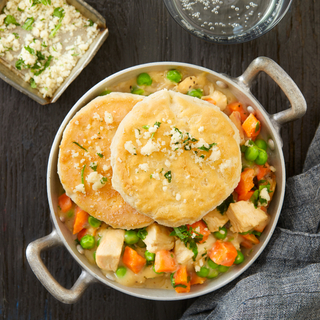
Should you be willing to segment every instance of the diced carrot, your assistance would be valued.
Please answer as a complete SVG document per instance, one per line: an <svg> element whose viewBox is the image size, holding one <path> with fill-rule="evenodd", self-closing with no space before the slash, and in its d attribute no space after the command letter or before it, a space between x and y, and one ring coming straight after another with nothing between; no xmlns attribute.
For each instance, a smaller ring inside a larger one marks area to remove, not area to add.
<svg viewBox="0 0 320 320"><path fill-rule="evenodd" d="M204 221L200 220L201 221L196 222L191 225L187 225L188 229L188 231L191 227L193 231L191 232L195 235L198 235L198 233L202 235L203 235L203 237L201 241L198 242L201 243L205 242L208 238L208 237L211 233Z"/></svg>
<svg viewBox="0 0 320 320"><path fill-rule="evenodd" d="M77 238L80 242L82 238L83 237L87 234L87 230L89 229L84 228L77 234Z"/></svg>
<svg viewBox="0 0 320 320"><path fill-rule="evenodd" d="M185 293L190 292L190 280L188 280L188 276L187 269L185 265L181 265L177 271L174 275L175 285L176 285L175 290L178 293Z"/></svg>
<svg viewBox="0 0 320 320"><path fill-rule="evenodd" d="M247 234L245 235L241 235L243 238L249 241L253 244L259 244L260 242L258 238L253 234Z"/></svg>
<svg viewBox="0 0 320 320"><path fill-rule="evenodd" d="M257 165L256 172L257 170L257 180L259 181L263 179L263 177L264 177L271 171L270 168L269 164L267 163L263 164L265 165Z"/></svg>
<svg viewBox="0 0 320 320"><path fill-rule="evenodd" d="M216 105L216 101L211 98L205 98L207 99L202 99L212 104Z"/></svg>
<svg viewBox="0 0 320 320"><path fill-rule="evenodd" d="M61 209L64 213L69 211L72 207L72 200L65 193L58 197L58 203Z"/></svg>
<svg viewBox="0 0 320 320"><path fill-rule="evenodd" d="M254 229L254 230L259 232L263 232L263 231L269 222L270 220L270 215L268 215L268 220L261 223L257 226ZM258 207L262 210L266 212L267 212L267 209L264 207Z"/></svg>
<svg viewBox="0 0 320 320"><path fill-rule="evenodd" d="M75 211L75 219L73 229L73 234L76 234L82 230L87 223L89 215L88 213L83 210L79 207L77 207Z"/></svg>
<svg viewBox="0 0 320 320"><path fill-rule="evenodd" d="M249 191L248 193L244 194L240 194L238 198L238 201L242 201L241 200L245 201L250 200L250 199L252 196L254 192L255 191Z"/></svg>
<svg viewBox="0 0 320 320"><path fill-rule="evenodd" d="M135 250L127 246L126 245L122 259L123 262L125 266L126 266L132 271L136 274L140 272L140 271L146 264L146 259L138 254Z"/></svg>
<svg viewBox="0 0 320 320"><path fill-rule="evenodd" d="M191 285L202 284L206 281L206 278L200 277L194 272L193 272L191 273L190 274L190 283Z"/></svg>
<svg viewBox="0 0 320 320"><path fill-rule="evenodd" d="M241 119L243 123L247 118L248 116L248 114L247 110L246 112L243 106L240 102L233 102L228 105L227 108L232 112L236 111L240 113Z"/></svg>
<svg viewBox="0 0 320 320"><path fill-rule="evenodd" d="M242 125L242 127L248 137L254 140L258 135L260 133L261 127L260 121L251 113Z"/></svg>
<svg viewBox="0 0 320 320"><path fill-rule="evenodd" d="M241 246L243 246L244 248L251 249L253 246L253 244L249 241L245 239L244 238L242 242L241 240L241 244L240 242Z"/></svg>
<svg viewBox="0 0 320 320"><path fill-rule="evenodd" d="M231 242L226 242L216 241L213 246L208 255L212 261L220 265L227 266L232 266L238 254L237 250L236 249Z"/></svg>
<svg viewBox="0 0 320 320"><path fill-rule="evenodd" d="M170 272L170 273L174 272L177 268L177 264L173 253L167 250L161 250L157 252L156 252L154 268L156 272Z"/></svg>
<svg viewBox="0 0 320 320"><path fill-rule="evenodd" d="M253 180L255 176L255 172L254 169L248 168L246 168L241 174L241 178L239 183L235 190L237 192L239 196L241 195L245 195L254 187L254 183Z"/></svg>

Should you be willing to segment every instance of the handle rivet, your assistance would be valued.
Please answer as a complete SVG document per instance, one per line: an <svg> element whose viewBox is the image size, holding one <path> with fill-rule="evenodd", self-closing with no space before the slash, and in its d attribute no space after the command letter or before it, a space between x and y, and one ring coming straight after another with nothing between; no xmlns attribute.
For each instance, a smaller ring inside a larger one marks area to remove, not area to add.
<svg viewBox="0 0 320 320"><path fill-rule="evenodd" d="M248 112L253 114L254 115L256 113L254 109L252 108L254 107L248 106L247 109Z"/></svg>
<svg viewBox="0 0 320 320"><path fill-rule="evenodd" d="M224 89L228 88L228 86L225 82L221 81L216 81L217 86L220 88Z"/></svg>
<svg viewBox="0 0 320 320"><path fill-rule="evenodd" d="M269 139L268 142L268 144L271 150L274 150L275 146L274 141L271 139Z"/></svg>

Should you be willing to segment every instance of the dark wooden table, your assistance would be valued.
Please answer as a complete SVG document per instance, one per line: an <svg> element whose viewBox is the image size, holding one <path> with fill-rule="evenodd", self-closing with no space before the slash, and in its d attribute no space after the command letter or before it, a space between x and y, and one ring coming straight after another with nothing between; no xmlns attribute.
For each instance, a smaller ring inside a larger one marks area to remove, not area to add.
<svg viewBox="0 0 320 320"><path fill-rule="evenodd" d="M303 93L308 103L308 110L303 119L285 125L282 130L283 146L288 177L301 173L306 153L320 120L320 67L319 63L320 43L320 2L316 0L294 0L291 8L279 25L266 35L250 43L223 46L205 42L190 35L176 24L170 16L161 0L154 1L130 0L93 0L89 3L101 12L106 19L110 32L110 36L91 63L71 85L56 104L41 106L0 80L0 213L1 240L0 254L0 318L11 319L178 319L194 300L171 302L155 302L130 297L100 284L90 286L77 304L64 305L53 298L35 277L27 263L25 253L28 243L51 232L51 225L46 190L46 167L50 148L59 125L71 107L85 92L102 79L117 71L138 64L155 61L177 61L193 63L233 76L239 76L254 58L264 55L273 59L291 76ZM80 274L80 268L67 251L60 247L43 254L43 258L50 271L62 285L70 288ZM289 107L289 103L277 87L267 76L261 75L253 88L254 94L271 114Z"/></svg>

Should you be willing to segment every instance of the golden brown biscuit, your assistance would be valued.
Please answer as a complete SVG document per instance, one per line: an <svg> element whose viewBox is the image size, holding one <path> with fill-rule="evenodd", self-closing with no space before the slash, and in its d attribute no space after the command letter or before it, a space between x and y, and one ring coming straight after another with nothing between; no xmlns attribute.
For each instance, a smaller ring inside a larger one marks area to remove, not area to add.
<svg viewBox="0 0 320 320"><path fill-rule="evenodd" d="M237 129L227 116L217 107L202 100L171 91L163 90L149 96L137 104L121 123L115 135L111 145L111 162L113 169L113 187L121 194L125 201L142 213L152 218L161 224L172 227L196 222L226 199L232 192L240 180L241 168L241 154L239 146L239 133Z"/></svg>
<svg viewBox="0 0 320 320"><path fill-rule="evenodd" d="M147 226L153 222L151 219L139 213L124 201L118 192L113 189L111 184L112 170L110 164L110 144L118 126L121 121L137 102L141 101L143 97L127 93L112 93L105 96L96 98L78 112L66 127L61 143L58 164L58 173L62 184L68 196L80 207L91 215L115 228L133 229Z"/></svg>

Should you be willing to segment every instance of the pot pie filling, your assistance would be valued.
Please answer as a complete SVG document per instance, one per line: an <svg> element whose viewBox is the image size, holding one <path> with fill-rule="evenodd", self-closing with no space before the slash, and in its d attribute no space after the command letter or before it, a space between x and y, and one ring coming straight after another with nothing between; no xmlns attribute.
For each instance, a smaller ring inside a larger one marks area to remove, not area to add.
<svg viewBox="0 0 320 320"><path fill-rule="evenodd" d="M196 222L175 227L164 226L154 222L148 226L133 230L115 229L84 211L66 195L65 191L61 188L58 204L58 215L75 237L76 246L79 253L85 255L89 262L98 266L103 274L108 278L126 286L173 289L178 293L186 293L191 290L191 286L205 283L243 262L252 250L253 246L260 243L259 239L270 219L268 208L273 196L276 186L275 168L268 163L268 144L260 136L261 124L254 114L248 112L246 106L237 100L227 88L217 88L216 84L208 80L206 73L190 74L182 69L141 73L137 77L108 88L101 92L101 96L114 92L127 92L147 96L159 90L166 89L174 91L204 100L217 106L227 115L239 131L242 166L240 181L232 193L218 206ZM207 143L199 147L199 159L218 156L213 145ZM161 124L161 119L152 126L146 123L145 128L139 128L138 135L150 134L155 137ZM160 173L150 173L150 179L157 179L160 175L167 181L166 186L171 183L172 173L169 168ZM83 185L77 192L85 192L85 188L91 188L96 184L84 181L82 168L79 167L79 178ZM73 153L83 152L87 147L85 143L74 143ZM127 143L124 148L133 155L136 151L133 143ZM105 184L105 180L97 179L96 188L100 190ZM197 144L195 137L189 137L187 142ZM147 173L148 168L142 164L138 169ZM207 129L203 127L198 127L199 133ZM106 114L104 121L111 121ZM175 132L171 132L171 139L174 139ZM99 159L92 166L99 166ZM176 194L177 201L184 201ZM196 165L201 166L201 159Z"/></svg>

